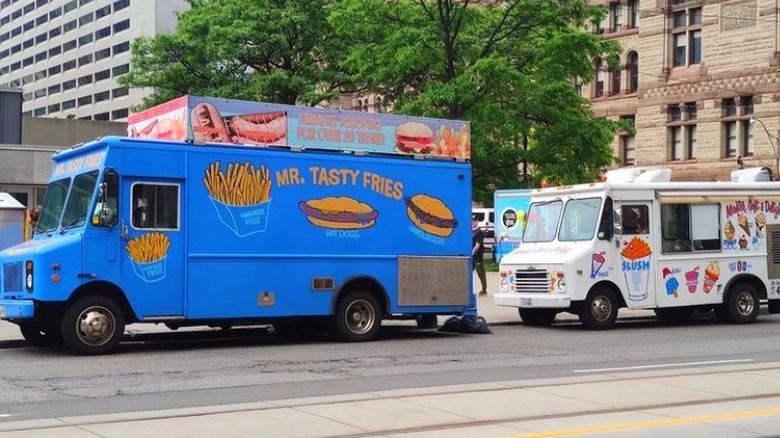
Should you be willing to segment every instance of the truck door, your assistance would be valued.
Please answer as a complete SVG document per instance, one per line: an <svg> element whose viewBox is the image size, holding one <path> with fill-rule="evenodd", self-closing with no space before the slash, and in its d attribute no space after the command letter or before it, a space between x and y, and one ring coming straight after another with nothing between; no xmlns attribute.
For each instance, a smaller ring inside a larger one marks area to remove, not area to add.
<svg viewBox="0 0 780 438"><path fill-rule="evenodd" d="M122 209L123 231L123 246L120 257L123 280L128 293L132 295L140 317L145 319L164 318L182 318L184 314L185 286L184 239L183 235L184 213L182 206L184 181L168 180L131 179L122 184L122 194L123 204L129 207Z"/></svg>
<svg viewBox="0 0 780 438"><path fill-rule="evenodd" d="M657 262L657 252L661 250L653 245L657 241L652 234L658 228L651 217L652 207L651 202L623 201L621 207L622 234L617 256L620 264L618 284L621 288L626 302L629 308L655 307L657 303L657 297L655 291L654 267ZM673 282L668 286L674 286Z"/></svg>

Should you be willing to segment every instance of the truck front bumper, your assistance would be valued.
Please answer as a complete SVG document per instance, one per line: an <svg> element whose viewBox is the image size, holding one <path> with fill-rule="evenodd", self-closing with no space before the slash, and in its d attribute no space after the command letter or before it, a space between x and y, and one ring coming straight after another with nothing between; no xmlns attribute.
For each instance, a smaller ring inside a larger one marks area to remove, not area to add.
<svg viewBox="0 0 780 438"><path fill-rule="evenodd" d="M0 300L0 319L7 320L13 320L30 319L34 317L34 302L31 300Z"/></svg>
<svg viewBox="0 0 780 438"><path fill-rule="evenodd" d="M505 307L530 308L544 308L567 309L571 306L571 298L567 295L545 294L517 293L499 293L494 296L494 305Z"/></svg>

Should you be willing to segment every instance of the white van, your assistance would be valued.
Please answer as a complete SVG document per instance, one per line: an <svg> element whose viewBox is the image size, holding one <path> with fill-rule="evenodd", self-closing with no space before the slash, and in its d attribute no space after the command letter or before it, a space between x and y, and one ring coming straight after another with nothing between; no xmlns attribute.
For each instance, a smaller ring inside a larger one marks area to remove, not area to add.
<svg viewBox="0 0 780 438"><path fill-rule="evenodd" d="M669 182L672 171L633 169L608 173L606 182L535 190L532 194L521 247L500 259L500 292L493 297L497 306L518 307L520 316L526 325L550 325L558 312L570 312L578 315L585 329L606 329L613 326L620 308L654 309L660 320L679 321L687 319L696 308L714 308L719 319L733 323L750 323L757 317L761 300L768 300L770 313L780 313L780 221L780 182L771 182L767 168L734 171L731 182Z"/></svg>
<svg viewBox="0 0 780 438"><path fill-rule="evenodd" d="M492 239L494 238L494 209L490 208L472 208L472 216L477 218L479 222L478 226L482 229L485 234L485 238Z"/></svg>

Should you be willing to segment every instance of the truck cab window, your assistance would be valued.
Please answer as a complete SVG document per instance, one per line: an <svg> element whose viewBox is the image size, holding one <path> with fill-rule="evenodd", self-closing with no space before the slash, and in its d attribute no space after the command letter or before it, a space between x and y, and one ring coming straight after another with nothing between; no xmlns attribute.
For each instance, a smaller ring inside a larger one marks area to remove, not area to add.
<svg viewBox="0 0 780 438"><path fill-rule="evenodd" d="M613 202L611 197L607 197L605 200L598 231L598 240L606 240L608 241L612 239L614 234L613 229Z"/></svg>
<svg viewBox="0 0 780 438"><path fill-rule="evenodd" d="M649 233L649 210L647 205L625 205L621 207L622 225L622 232L626 235L640 235Z"/></svg>
<svg viewBox="0 0 780 438"><path fill-rule="evenodd" d="M94 171L79 175L75 177L70 191L60 225L62 229L74 228L83 226L86 222L89 209L95 192L95 188L97 183L98 171Z"/></svg>
<svg viewBox="0 0 780 438"><path fill-rule="evenodd" d="M179 185L149 184L138 183L133 185L132 192L132 227L138 229L179 229Z"/></svg>

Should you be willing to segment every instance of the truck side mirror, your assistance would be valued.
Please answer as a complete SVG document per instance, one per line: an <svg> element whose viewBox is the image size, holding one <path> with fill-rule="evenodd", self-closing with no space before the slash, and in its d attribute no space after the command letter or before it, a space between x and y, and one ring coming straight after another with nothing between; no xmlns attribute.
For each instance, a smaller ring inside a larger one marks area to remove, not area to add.
<svg viewBox="0 0 780 438"><path fill-rule="evenodd" d="M105 172L103 180L99 186L98 200L92 220L93 225L103 227L112 228L118 223L118 176L112 169Z"/></svg>
<svg viewBox="0 0 780 438"><path fill-rule="evenodd" d="M619 203L615 203L612 216L613 218L613 235L615 239L617 247L619 246L622 235L622 208Z"/></svg>

